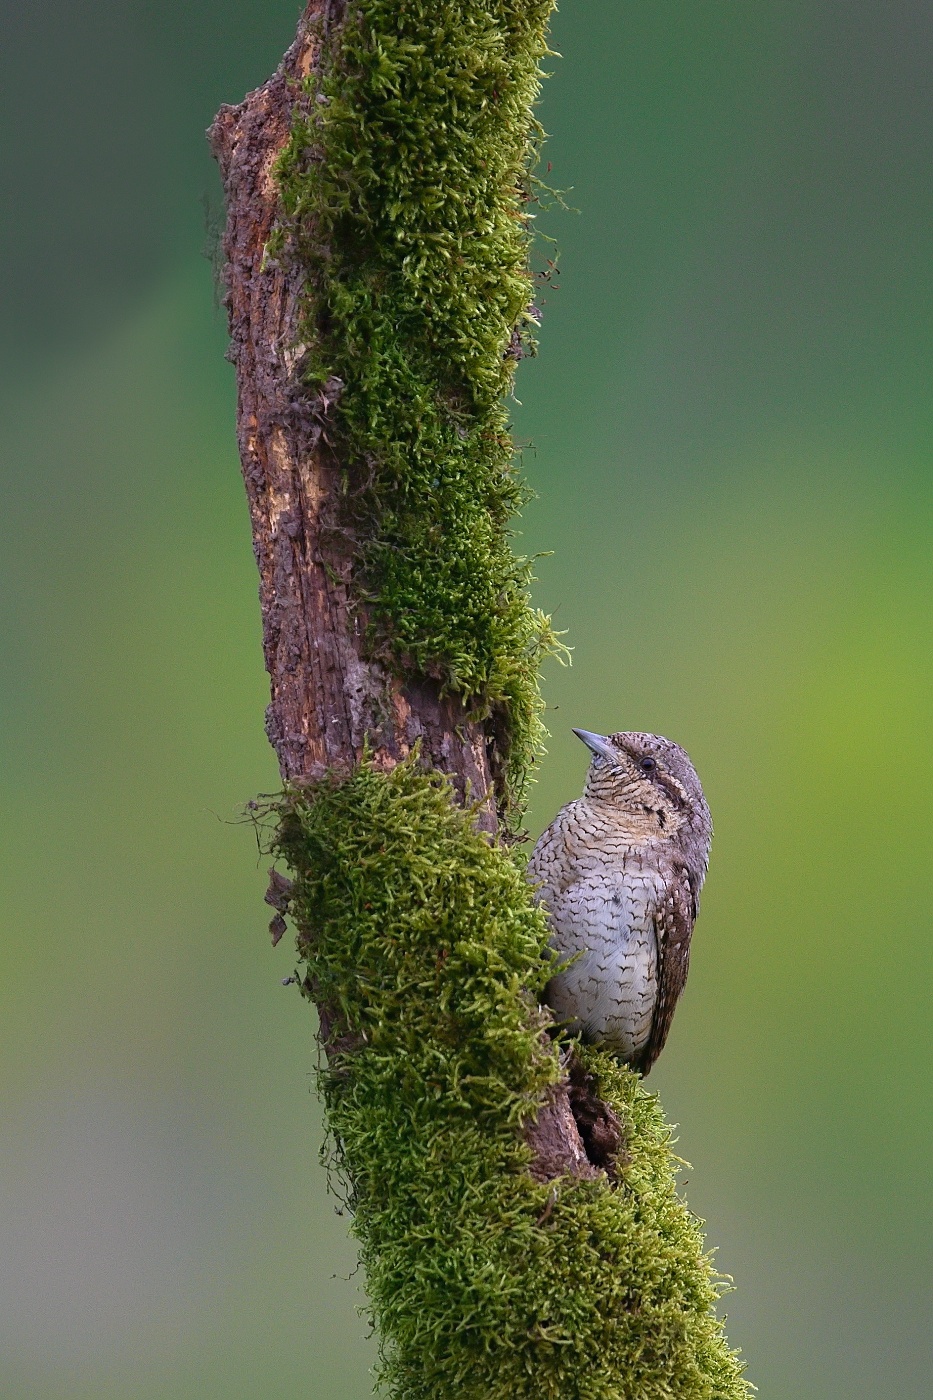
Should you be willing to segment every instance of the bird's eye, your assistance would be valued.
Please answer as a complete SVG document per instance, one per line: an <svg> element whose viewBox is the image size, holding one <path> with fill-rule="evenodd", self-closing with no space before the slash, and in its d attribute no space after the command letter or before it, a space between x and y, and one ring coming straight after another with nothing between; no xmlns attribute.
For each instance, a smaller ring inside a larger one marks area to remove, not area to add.
<svg viewBox="0 0 933 1400"><path fill-rule="evenodd" d="M642 772L646 774L653 774L657 769L657 761L652 757L646 755L639 759L639 766Z"/></svg>

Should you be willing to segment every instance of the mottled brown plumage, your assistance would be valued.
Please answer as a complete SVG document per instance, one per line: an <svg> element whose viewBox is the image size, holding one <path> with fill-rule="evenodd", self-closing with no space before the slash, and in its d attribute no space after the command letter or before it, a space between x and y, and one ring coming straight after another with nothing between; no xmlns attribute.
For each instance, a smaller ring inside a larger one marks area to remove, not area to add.
<svg viewBox="0 0 933 1400"><path fill-rule="evenodd" d="M686 980L691 939L708 862L712 825L699 779L684 749L657 735L621 732L606 737L575 729L593 753L583 797L564 806L534 846L527 873L550 916L553 947L565 964L549 983L546 996L558 1019L592 1040L606 1045L643 1073L647 1073L665 1044L673 1012Z"/></svg>

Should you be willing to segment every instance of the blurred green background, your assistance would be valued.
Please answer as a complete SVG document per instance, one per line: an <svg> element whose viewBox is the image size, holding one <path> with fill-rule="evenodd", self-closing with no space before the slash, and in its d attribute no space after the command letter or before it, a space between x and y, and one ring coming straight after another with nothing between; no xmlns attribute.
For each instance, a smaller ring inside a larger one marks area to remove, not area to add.
<svg viewBox="0 0 933 1400"><path fill-rule="evenodd" d="M728 1301L729 1329L764 1396L792 1400L922 1399L933 1390L931 787L931 350L933 346L933 12L918 0L826 0L746 6L714 0L564 0L543 112L555 181L581 213L546 216L562 247L560 290L548 294L540 359L521 368L516 426L539 500L525 514L523 547L556 552L540 565L539 599L569 631L574 667L546 674L552 741L532 803L535 831L580 787L587 759L569 727L655 729L686 744L705 782L718 830L688 991L652 1084L679 1125L688 1196L739 1289ZM7 1400L363 1399L374 1348L358 1315L354 1254L316 1158L321 1116L311 1096L312 1018L292 987L289 945L268 946L262 865L238 805L277 782L261 726L265 698L254 571L234 441L232 376L203 246L220 192L201 134L216 107L263 81L292 37L298 0L47 0L41 7L3 0L2 358L3 938L0 1176L0 1391Z"/></svg>

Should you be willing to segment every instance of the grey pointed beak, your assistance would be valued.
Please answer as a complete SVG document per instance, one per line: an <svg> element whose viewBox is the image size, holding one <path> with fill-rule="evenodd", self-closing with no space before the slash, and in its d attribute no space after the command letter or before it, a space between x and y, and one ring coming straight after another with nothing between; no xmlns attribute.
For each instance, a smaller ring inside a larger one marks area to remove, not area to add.
<svg viewBox="0 0 933 1400"><path fill-rule="evenodd" d="M615 764L619 762L620 756L607 737L581 729L573 728L572 732L583 741L592 752Z"/></svg>

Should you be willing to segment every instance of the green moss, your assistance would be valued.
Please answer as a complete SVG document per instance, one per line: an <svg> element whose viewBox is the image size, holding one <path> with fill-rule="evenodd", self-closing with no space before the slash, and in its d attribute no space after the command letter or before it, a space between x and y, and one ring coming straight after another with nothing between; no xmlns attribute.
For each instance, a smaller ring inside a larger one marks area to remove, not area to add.
<svg viewBox="0 0 933 1400"><path fill-rule="evenodd" d="M469 815L455 806L447 782L409 762L385 776L364 764L351 778L286 795L274 846L295 874L292 910L307 971L304 987L334 1018L333 1036L351 1037L321 1075L321 1086L352 1206L382 1351L382 1383L394 1400L734 1400L749 1393L713 1311L719 1289L696 1222L676 1192L669 1133L657 1104L636 1075L597 1050L582 1051L624 1124L632 1161L615 1187L606 1180L534 1183L520 1129L559 1070L557 1049L544 1037L537 999L548 973L547 930L515 858L476 832Z"/></svg>
<svg viewBox="0 0 933 1400"><path fill-rule="evenodd" d="M548 619L528 604L529 562L512 553L508 521L526 497L516 471L506 403L517 359L532 349L534 279L530 270L530 173L541 131L533 116L552 0L350 0L345 20L324 43L320 70L308 80L310 115L300 107L278 171L289 244L307 274L305 376L313 387L336 377L343 385L336 416L348 469L343 518L356 535L356 583L369 605L372 647L404 672L435 676L481 715L491 713L513 791L517 794L540 737L537 672L543 654L556 644Z"/></svg>
<svg viewBox="0 0 933 1400"><path fill-rule="evenodd" d="M352 1206L381 1353L383 1386L397 1400L740 1400L748 1391L713 1310L719 1290L697 1223L677 1194L669 1129L638 1077L597 1050L580 1051L624 1124L631 1161L617 1180L534 1182L521 1129L561 1070L537 1003L550 969L545 919L533 904L519 859L476 832L443 778L421 771L414 759L386 775L365 764L349 778L294 790L282 801L274 847L296 877L292 903L306 994L324 1008L332 1057L319 1075L339 1170ZM529 194L540 129L534 117L551 0L349 0L345 19L327 36L277 169L285 218L268 252L296 258L306 277L302 374L337 405L326 421L346 464L341 525L353 541L355 585L368 606L371 648L404 674L433 676L493 723L513 818L540 733L537 674L542 655L556 643L549 621L528 603L529 563L511 552L510 520L523 501L506 407L517 359L534 349Z"/></svg>

